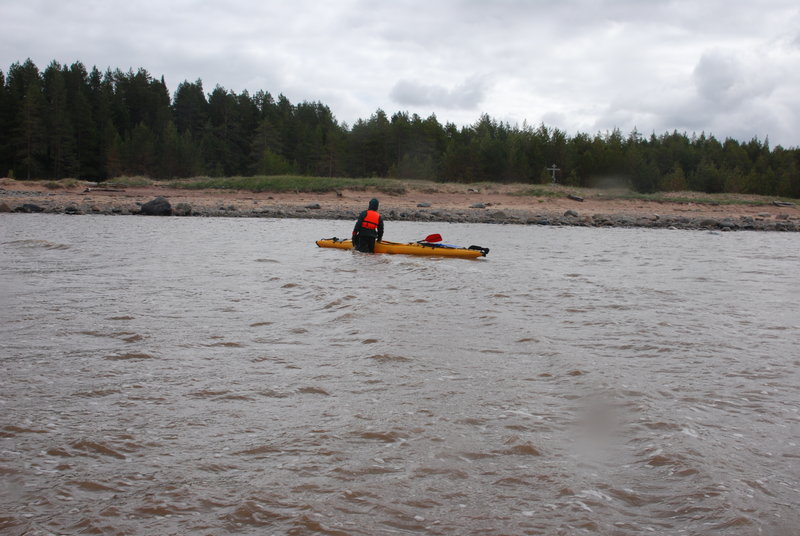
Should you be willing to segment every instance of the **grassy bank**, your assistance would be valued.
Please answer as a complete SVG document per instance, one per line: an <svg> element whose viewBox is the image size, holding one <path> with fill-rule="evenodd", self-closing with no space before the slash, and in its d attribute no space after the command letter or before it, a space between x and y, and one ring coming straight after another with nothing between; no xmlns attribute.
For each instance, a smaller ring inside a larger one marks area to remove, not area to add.
<svg viewBox="0 0 800 536"><path fill-rule="evenodd" d="M726 193L712 194L701 192L684 191L678 192L659 192L647 194L635 192L624 188L607 189L599 188L579 188L554 185L539 185L532 187L528 185L515 185L521 187L508 193L514 195L544 198L556 198L576 195L586 199L597 200L613 200L640 201L658 203L724 205L749 205L753 206L770 204L774 201L785 201L797 204L798 200L788 198L743 194L734 194Z"/></svg>
<svg viewBox="0 0 800 536"><path fill-rule="evenodd" d="M389 195L401 195L407 192L407 188L403 182L389 179L367 178L362 179L329 177L311 177L285 175L277 176L234 177L216 178L200 178L172 181L165 184L170 187L184 189L211 189L234 190L257 192L289 192L322 193L343 190L359 190L374 189Z"/></svg>
<svg viewBox="0 0 800 536"><path fill-rule="evenodd" d="M777 197L739 194L711 194L687 191L644 194L621 188L583 188L546 184L481 182L477 183L463 183L371 178L314 177L290 175L278 176L232 177L209 178L203 177L166 181L157 181L141 176L126 176L110 179L100 185L104 187L127 188L155 187L179 189L289 193L323 193L348 190L357 191L372 190L385 195L402 195L412 192L427 194L454 194L477 193L486 195L501 194L536 198L541 202L551 199L579 196L587 200L616 200L661 203L720 205L766 205L776 201L785 201L800 205L799 200ZM64 179L57 181L30 181L40 183L50 190L67 190L99 186L95 183L73 179ZM4 186L19 182L12 179L1 179Z"/></svg>

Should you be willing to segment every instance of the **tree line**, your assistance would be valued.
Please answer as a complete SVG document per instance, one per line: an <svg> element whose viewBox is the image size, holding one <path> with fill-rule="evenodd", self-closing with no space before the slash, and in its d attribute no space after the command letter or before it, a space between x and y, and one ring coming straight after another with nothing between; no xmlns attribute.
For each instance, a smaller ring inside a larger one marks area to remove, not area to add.
<svg viewBox="0 0 800 536"><path fill-rule="evenodd" d="M434 114L427 118L401 111L390 116L381 110L350 125L338 122L329 108L320 102L291 103L282 93L276 98L266 91L236 93L218 85L207 94L201 80L182 82L171 96L163 78L155 78L146 70L88 70L80 61L68 66L52 61L42 72L30 59L0 72L0 172L19 179L57 179L69 177L98 180L124 175L140 175L163 179L203 176L236 176L290 174L321 176L382 177L468 182L482 181L543 183L552 180L548 167L556 165L559 184L594 187L610 179L642 192L686 190L762 194L800 198L800 148L774 147L755 137L747 142L675 131L645 136L635 130L625 135L620 130L570 135L558 128L511 125L484 115L469 127L439 122Z"/></svg>

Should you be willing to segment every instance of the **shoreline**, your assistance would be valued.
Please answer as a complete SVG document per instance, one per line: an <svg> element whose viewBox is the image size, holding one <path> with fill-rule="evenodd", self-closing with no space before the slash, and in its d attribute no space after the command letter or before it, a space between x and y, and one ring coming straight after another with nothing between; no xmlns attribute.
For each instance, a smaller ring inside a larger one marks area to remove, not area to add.
<svg viewBox="0 0 800 536"><path fill-rule="evenodd" d="M49 189L41 183L3 179L0 183L0 212L69 214L132 215L143 213L142 206L158 197L167 201L155 215L210 217L306 218L311 219L355 220L372 196L381 199L381 212L387 221L403 221L604 227L629 227L732 231L743 230L800 232L800 210L796 204L765 201L761 204L727 204L721 203L657 201L606 197L596 191L586 198L566 195L541 197L516 195L500 186L482 190L453 187L449 191L411 190L396 196L372 190L347 190L322 193L292 192L258 192L223 190L191 190L165 187L157 185L140 187L80 187Z"/></svg>

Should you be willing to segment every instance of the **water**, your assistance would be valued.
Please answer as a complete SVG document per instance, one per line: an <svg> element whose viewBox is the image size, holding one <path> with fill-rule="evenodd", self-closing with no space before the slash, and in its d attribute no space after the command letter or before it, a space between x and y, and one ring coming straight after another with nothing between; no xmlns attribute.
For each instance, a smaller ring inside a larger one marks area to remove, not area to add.
<svg viewBox="0 0 800 536"><path fill-rule="evenodd" d="M0 530L4 534L273 534L310 535L450 534L769 535L798 534L800 497L800 305L798 235L437 224L387 223L387 239L404 240L439 232L450 242L492 247L489 258L476 261L369 255L315 248L314 239L349 232L349 222L278 220L13 215L0 217L0 360Z"/></svg>

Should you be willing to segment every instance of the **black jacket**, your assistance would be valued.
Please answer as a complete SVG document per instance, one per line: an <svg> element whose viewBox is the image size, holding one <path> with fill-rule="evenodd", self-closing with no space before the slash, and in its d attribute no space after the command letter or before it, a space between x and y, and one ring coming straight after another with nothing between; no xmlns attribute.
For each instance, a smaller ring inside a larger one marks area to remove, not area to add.
<svg viewBox="0 0 800 536"><path fill-rule="evenodd" d="M362 211L359 215L353 231L353 237L360 234L363 236L376 237L378 241L382 240L384 232L384 224L382 216L379 215L379 219L378 226L376 230L362 228L362 224L367 213L367 211ZM378 211L378 203L376 199L370 201L368 210Z"/></svg>

